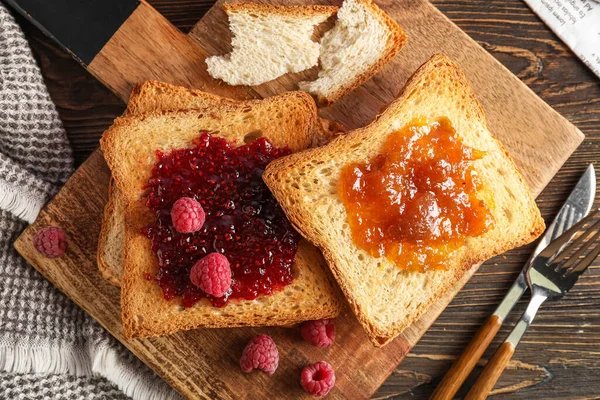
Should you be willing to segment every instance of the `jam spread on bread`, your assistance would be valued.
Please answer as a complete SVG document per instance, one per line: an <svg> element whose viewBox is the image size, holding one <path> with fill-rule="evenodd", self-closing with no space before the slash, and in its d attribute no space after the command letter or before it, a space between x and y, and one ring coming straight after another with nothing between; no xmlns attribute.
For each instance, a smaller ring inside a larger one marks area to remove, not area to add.
<svg viewBox="0 0 600 400"><path fill-rule="evenodd" d="M490 211L490 201L483 201L482 184L473 166L473 162L483 157L486 153L464 145L449 120L444 117L432 121L422 118L416 118L399 130L390 134L383 146L381 153L367 161L348 165L342 170L339 192L346 209L354 242L374 257L386 257L402 269L421 272L431 269L445 269L445 262L450 254L464 244L467 238L481 235L493 227L494 219Z"/></svg>
<svg viewBox="0 0 600 400"><path fill-rule="evenodd" d="M170 300L179 295L185 307L190 307L203 298L208 298L215 307L222 307L232 298L253 299L262 295L268 295L293 282L292 269L300 237L262 180L262 174L269 161L291 153L288 148L275 148L266 138L260 138L251 143L238 147L233 146L225 140L203 132L191 148L179 149L166 153L157 152L158 158L147 186L148 194L146 206L155 213L155 223L144 229L143 233L151 240L152 248L158 259L159 269L154 278L162 289L165 299ZM197 261L210 253L222 253L230 263L232 275L231 289L222 297L211 296L192 283L190 277L190 270ZM193 198L200 203L205 213L205 222L196 233L179 233L173 226L171 212L174 202L183 197Z"/></svg>

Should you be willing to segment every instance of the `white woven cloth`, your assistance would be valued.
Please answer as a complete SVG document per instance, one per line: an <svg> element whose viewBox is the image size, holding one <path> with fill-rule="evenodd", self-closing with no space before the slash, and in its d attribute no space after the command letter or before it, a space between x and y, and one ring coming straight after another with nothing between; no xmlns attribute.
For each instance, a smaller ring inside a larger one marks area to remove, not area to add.
<svg viewBox="0 0 600 400"><path fill-rule="evenodd" d="M41 208L66 180L72 172L73 159L65 131L44 84L42 76L22 32L4 5L0 2L0 399L134 399L147 400L180 399L179 395L128 351L82 310L69 300L18 255L13 246L14 241L27 224L35 220Z"/></svg>

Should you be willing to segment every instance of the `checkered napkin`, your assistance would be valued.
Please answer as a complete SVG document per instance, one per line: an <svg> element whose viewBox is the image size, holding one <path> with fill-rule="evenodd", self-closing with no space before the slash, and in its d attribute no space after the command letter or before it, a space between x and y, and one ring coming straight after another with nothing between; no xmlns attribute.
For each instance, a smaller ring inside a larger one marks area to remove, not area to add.
<svg viewBox="0 0 600 400"><path fill-rule="evenodd" d="M178 395L114 339L98 324L48 282L15 251L13 243L23 229L35 219L41 208L56 192L72 172L73 160L67 137L54 105L49 96L42 77L22 32L2 3L0 3L0 399L151 399L179 399Z"/></svg>

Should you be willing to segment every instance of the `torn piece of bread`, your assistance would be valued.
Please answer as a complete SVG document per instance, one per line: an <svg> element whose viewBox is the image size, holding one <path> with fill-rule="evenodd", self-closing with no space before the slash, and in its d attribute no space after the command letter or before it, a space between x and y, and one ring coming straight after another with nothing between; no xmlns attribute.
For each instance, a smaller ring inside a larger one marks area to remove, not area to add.
<svg viewBox="0 0 600 400"><path fill-rule="evenodd" d="M320 103L329 104L333 103L375 75L390 59L396 55L406 42L407 38L400 26L370 0L345 0L337 15L338 19L333 29L325 33L320 43L321 47L319 60L321 68L319 72L318 79L299 83L299 88L317 96Z"/></svg>
<svg viewBox="0 0 600 400"><path fill-rule="evenodd" d="M125 205L125 237L124 270L121 298L123 312L124 332L127 337L156 336L199 327L223 327L269 325L287 325L311 319L336 317L341 308L340 294L330 275L320 252L306 241L300 241L293 269L295 280L279 292L252 300L232 300L224 308L214 308L205 298L190 308L183 307L179 299L165 301L161 289L156 282L145 280L144 273L154 274L158 267L156 255L152 252L149 239L141 233L142 228L152 223L154 216L146 207L143 188L157 159L156 152L188 147L204 130L238 144L258 135L266 136L276 146L287 146L296 151L309 147L313 141L316 107L309 95L301 92L292 92L266 99L222 104L202 111L155 112L118 118L113 126L106 131L101 140L101 146Z"/></svg>
<svg viewBox="0 0 600 400"><path fill-rule="evenodd" d="M134 86L125 114L129 116L138 115L150 112L188 110L193 109L202 110L222 104L239 104L239 101L218 96L198 90L189 89L157 81L147 81ZM98 266L103 277L110 283L116 286L120 286L123 275L124 213L124 206L117 188L111 179L108 192L108 201L105 207L97 254ZM313 133L313 147L324 144L343 133L345 129L340 124L321 118L317 119Z"/></svg>
<svg viewBox="0 0 600 400"><path fill-rule="evenodd" d="M266 169L263 178L294 225L303 236L320 248L354 312L376 347L386 344L422 315L432 303L445 294L471 266L510 249L531 242L545 229L543 220L525 180L500 142L488 131L483 111L460 68L444 55L435 55L414 74L399 97L374 121L367 127L353 131L323 147L295 154L273 161ZM342 168L352 163L365 161L381 152L382 145L391 133L399 130L417 117L434 118L448 117L465 145L486 152L484 157L473 162L473 168L494 201L491 210L496 225L481 236L467 238L466 243L447 260L447 270L429 270L424 273L403 271L386 257L376 258L355 245L347 218L347 214L338 192Z"/></svg>
<svg viewBox="0 0 600 400"><path fill-rule="evenodd" d="M299 72L317 65L319 57L319 44L311 40L315 27L336 13L338 8L333 6L285 6L246 2L224 4L223 7L229 18L230 29L233 35L232 42L232 52L224 56L214 56L206 59L209 74L214 78L221 79L231 85L257 85L270 81L290 72Z"/></svg>

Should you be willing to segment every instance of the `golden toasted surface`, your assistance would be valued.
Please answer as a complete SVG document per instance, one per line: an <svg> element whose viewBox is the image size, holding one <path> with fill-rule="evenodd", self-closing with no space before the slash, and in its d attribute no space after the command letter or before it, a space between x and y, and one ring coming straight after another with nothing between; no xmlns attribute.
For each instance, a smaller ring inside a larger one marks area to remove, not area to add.
<svg viewBox="0 0 600 400"><path fill-rule="evenodd" d="M105 207L101 230L98 243L97 260L99 269L104 279L113 285L120 287L123 275L124 222L124 209L120 195L112 179L108 189L108 201Z"/></svg>

